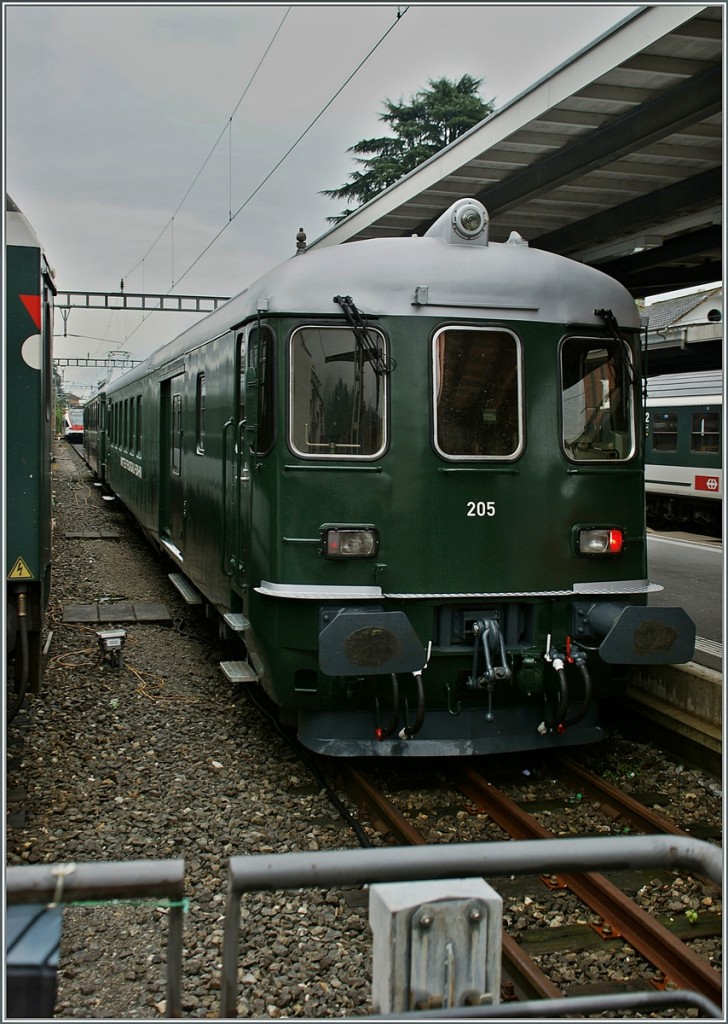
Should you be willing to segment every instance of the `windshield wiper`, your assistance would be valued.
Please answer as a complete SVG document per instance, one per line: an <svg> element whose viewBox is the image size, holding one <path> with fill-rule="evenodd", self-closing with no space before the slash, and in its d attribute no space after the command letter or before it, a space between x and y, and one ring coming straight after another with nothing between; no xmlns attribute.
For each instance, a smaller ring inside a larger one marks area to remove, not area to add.
<svg viewBox="0 0 728 1024"><path fill-rule="evenodd" d="M621 335L618 322L611 309L603 308L605 309L595 309L594 314L602 320L612 335L613 339L621 345L625 345L629 348L626 341ZM637 386L637 381L633 372L632 362L627 358L622 360L629 382L633 386Z"/></svg>
<svg viewBox="0 0 728 1024"><path fill-rule="evenodd" d="M387 358L382 350L369 333L368 328L360 312L350 296L333 296L333 301L341 306L343 313L373 370L378 377L391 373L396 367L396 362L391 358Z"/></svg>

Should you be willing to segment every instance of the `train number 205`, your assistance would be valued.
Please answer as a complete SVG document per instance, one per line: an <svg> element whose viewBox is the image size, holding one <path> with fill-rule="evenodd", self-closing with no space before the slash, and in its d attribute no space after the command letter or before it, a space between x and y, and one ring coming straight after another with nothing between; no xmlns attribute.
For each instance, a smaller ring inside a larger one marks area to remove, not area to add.
<svg viewBox="0 0 728 1024"><path fill-rule="evenodd" d="M496 506L494 501L467 501L467 517L493 517L496 513Z"/></svg>

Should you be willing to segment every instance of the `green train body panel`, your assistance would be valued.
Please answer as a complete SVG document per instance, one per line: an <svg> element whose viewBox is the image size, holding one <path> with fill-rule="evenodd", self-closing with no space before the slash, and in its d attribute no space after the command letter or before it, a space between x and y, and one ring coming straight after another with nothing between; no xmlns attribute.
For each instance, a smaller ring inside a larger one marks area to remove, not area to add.
<svg viewBox="0 0 728 1024"><path fill-rule="evenodd" d="M637 662L691 646L680 611L658 623L641 617L649 592L644 512L638 317L626 291L596 271L515 243L476 249L451 239L440 221L428 239L375 240L294 258L159 351L100 395L108 427L96 441L106 482L136 516L145 531L218 611L246 615L241 649L262 685L312 749L339 754L473 753L596 740L601 736L590 687L606 695L621 692L633 637ZM585 709L566 740L542 717L554 703L570 704L559 690L565 677ZM477 359L489 357L494 394L472 422L465 420ZM327 557L323 537L328 528L355 530L367 557ZM596 354L606 366L594 399L573 367ZM615 553L597 557L577 550L581 530L615 539ZM416 718L416 737L382 727L402 703L403 722ZM325 400L321 373L356 361ZM610 400L627 412L607 430ZM350 295L367 317L352 327ZM445 415L439 404L445 390L454 405ZM486 447L497 425L500 449ZM573 414L583 422L577 437L570 423Z"/></svg>
<svg viewBox="0 0 728 1024"><path fill-rule="evenodd" d="M6 391L6 437L14 442L7 445L7 479L13 483L12 499L9 503L7 521L6 576L10 574L19 559L26 565L33 580L42 580L50 561L50 460L51 430L46 383L49 375L48 354L41 341L46 330L43 320L43 305L40 292L42 279L40 249L10 245L8 253L7 282L7 375L12 384Z"/></svg>

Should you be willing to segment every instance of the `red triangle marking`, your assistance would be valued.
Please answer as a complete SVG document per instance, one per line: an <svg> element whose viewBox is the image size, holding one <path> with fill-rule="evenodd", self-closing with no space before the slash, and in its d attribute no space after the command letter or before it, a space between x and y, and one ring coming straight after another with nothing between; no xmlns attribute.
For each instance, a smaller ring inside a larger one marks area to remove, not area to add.
<svg viewBox="0 0 728 1024"><path fill-rule="evenodd" d="M41 325L41 300L40 295L20 295L20 298L35 324L40 331Z"/></svg>

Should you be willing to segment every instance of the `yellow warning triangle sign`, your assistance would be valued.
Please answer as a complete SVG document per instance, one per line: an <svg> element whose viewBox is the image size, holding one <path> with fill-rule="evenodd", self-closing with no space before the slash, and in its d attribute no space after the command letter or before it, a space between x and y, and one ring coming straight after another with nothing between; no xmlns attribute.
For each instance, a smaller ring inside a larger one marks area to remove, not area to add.
<svg viewBox="0 0 728 1024"><path fill-rule="evenodd" d="M32 573L21 556L16 561L7 577L8 580L27 579L33 579L34 577Z"/></svg>

